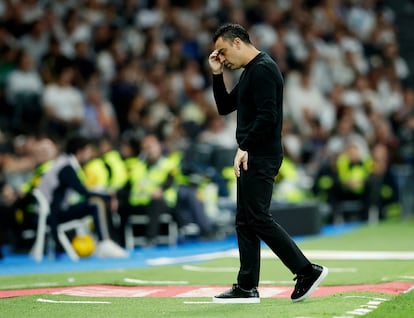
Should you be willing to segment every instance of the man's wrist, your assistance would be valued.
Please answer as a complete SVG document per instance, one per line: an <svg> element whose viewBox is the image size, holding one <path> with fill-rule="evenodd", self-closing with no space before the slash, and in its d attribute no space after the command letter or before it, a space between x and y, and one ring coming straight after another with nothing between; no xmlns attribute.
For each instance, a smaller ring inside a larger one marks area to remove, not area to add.
<svg viewBox="0 0 414 318"><path fill-rule="evenodd" d="M221 75L224 73L221 71L217 72L212 72L213 75Z"/></svg>

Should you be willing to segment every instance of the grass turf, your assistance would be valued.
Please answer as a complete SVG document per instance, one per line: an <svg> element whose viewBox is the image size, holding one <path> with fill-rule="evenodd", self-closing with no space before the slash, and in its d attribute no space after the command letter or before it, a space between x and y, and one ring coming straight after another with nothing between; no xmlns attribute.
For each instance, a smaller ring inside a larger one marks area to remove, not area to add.
<svg viewBox="0 0 414 318"><path fill-rule="evenodd" d="M302 303L293 303L287 298L263 298L261 304L247 305L185 304L184 301L211 301L205 298L153 298L79 297L60 295L37 295L0 299L0 311L4 317L180 317L274 317L358 317L362 316L370 318L387 317L410 317L414 309L414 293L411 292L397 296L368 292L340 292L330 296L314 297ZM189 285L221 285L225 288L233 283L237 274L238 258L224 258L191 264L192 266L212 270L204 272L190 271L186 269L185 264L135 269L117 269L94 271L25 275L0 276L0 289L32 288L36 286L72 286L94 284L135 285L125 282L125 278L139 279L149 281L187 281ZM414 251L412 244L414 221L397 222L393 221L373 226L364 226L342 236L312 237L299 242L299 246L305 250L372 251ZM313 260L326 266L332 271L322 285L345 285L375 283L402 280L412 280L414 286L414 261L378 260ZM293 286L292 275L277 259L262 259L261 281L271 284ZM60 301L106 301L110 304L73 304ZM55 303L38 302L39 298L59 302Z"/></svg>

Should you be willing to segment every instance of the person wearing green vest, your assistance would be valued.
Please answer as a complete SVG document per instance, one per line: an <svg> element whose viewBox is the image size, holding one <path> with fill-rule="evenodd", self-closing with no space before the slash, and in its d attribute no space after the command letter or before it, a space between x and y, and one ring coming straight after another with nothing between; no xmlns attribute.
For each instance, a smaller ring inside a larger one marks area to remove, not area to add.
<svg viewBox="0 0 414 318"><path fill-rule="evenodd" d="M105 191L109 189L109 173L107 168L102 158L99 153L98 146L94 144L94 154L92 158L82 166L84 177L84 182L86 187L91 190L105 190Z"/></svg>
<svg viewBox="0 0 414 318"><path fill-rule="evenodd" d="M299 204L304 202L310 198L310 194L306 188L303 184L303 176L297 165L286 150L285 155L278 174L275 178L275 184L273 192L273 196L276 201L286 202Z"/></svg>
<svg viewBox="0 0 414 318"><path fill-rule="evenodd" d="M89 189L103 189L116 192L123 187L127 179L127 173L124 161L119 151L115 147L112 140L107 136L103 136L97 140L95 146L95 156L82 167L86 178L85 182Z"/></svg>
<svg viewBox="0 0 414 318"><path fill-rule="evenodd" d="M335 163L336 175L337 184L332 192L333 198L333 213L335 213L339 204L343 201L351 200L360 202L362 206L359 212L358 218L362 221L368 221L368 216L369 202L368 198L370 190L369 187L368 180L373 170L373 162L371 157L364 158L357 144L350 142L338 156Z"/></svg>
<svg viewBox="0 0 414 318"><path fill-rule="evenodd" d="M123 187L127 180L127 172L125 163L118 149L116 148L115 143L107 134L97 139L95 145L95 157L83 166L83 170L85 174L85 184L89 189L100 190L104 190L117 195L117 192ZM119 231L117 228L120 224L120 215L117 213L112 213L109 224L110 230L114 236L118 236ZM119 236L116 241L122 240Z"/></svg>
<svg viewBox="0 0 414 318"><path fill-rule="evenodd" d="M125 184L127 180L127 172L125 164L120 152L117 148L110 136L104 135L99 141L99 146L100 156L104 163L107 170L108 176L108 184L109 189L116 191L122 188Z"/></svg>
<svg viewBox="0 0 414 318"><path fill-rule="evenodd" d="M168 213L172 213L172 209L168 206L167 202L162 193L162 185L155 181L163 181L164 171L155 169L152 174L149 174L147 167L143 160L139 157L141 148L141 140L137 137L131 134L125 134L121 139L120 152L126 168L127 177L123 187L118 190L119 209L120 221L119 234L120 244L125 247L125 238L124 234L126 225L130 215L149 215L149 223L145 230L145 234L147 241L147 246L157 245L156 237L159 233L159 218L161 214Z"/></svg>

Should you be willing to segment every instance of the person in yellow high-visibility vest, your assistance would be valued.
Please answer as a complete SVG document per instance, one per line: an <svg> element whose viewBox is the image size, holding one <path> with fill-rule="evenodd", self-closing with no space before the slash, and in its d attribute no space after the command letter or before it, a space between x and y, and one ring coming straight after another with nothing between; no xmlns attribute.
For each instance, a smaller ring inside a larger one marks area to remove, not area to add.
<svg viewBox="0 0 414 318"><path fill-rule="evenodd" d="M96 142L95 149L95 155L90 161L83 166L83 170L86 178L85 182L88 188L93 189L103 189L115 192L122 188L126 182L127 178L127 173L125 164L119 151L115 148L111 139L107 136L103 136Z"/></svg>
<svg viewBox="0 0 414 318"><path fill-rule="evenodd" d="M166 177L167 172L161 168L166 166L163 164L159 166L150 174L144 161L140 158L141 140L134 136L127 135L121 140L120 151L126 168L127 176L124 186L118 191L119 207L120 223L119 232L120 244L125 246L125 242L124 231L130 215L149 215L149 222L145 233L148 245L157 245L156 238L159 233L159 218L162 213L171 213L172 209L168 206L167 202L160 189L160 184Z"/></svg>
<svg viewBox="0 0 414 318"><path fill-rule="evenodd" d="M343 152L338 155L335 166L337 178L337 184L332 192L333 208L334 214L337 209L337 204L345 200L357 200L361 202L362 206L359 216L359 220L366 221L368 218L368 213L369 203L368 196L370 191L368 180L373 170L373 160L369 157L365 158L363 157L357 144L350 142L345 148Z"/></svg>
<svg viewBox="0 0 414 318"><path fill-rule="evenodd" d="M83 165L82 168L84 175L84 181L85 185L88 189L95 190L103 190L107 191L109 188L109 173L101 156L100 157L96 148L96 145L94 145L95 150L95 154L92 159Z"/></svg>
<svg viewBox="0 0 414 318"><path fill-rule="evenodd" d="M108 185L109 189L116 191L122 188L125 184L127 180L127 172L126 167L120 152L115 145L113 140L108 136L103 136L99 141L100 156L102 159L108 172Z"/></svg>
<svg viewBox="0 0 414 318"><path fill-rule="evenodd" d="M167 207L178 225L180 229L195 229L191 234L198 235L207 235L211 234L212 228L212 224L205 213L203 204L197 197L195 188L183 183L180 168L180 156L174 153L168 155L164 154L161 142L154 134L149 134L143 137L141 144L140 158L143 160L144 166L140 168L136 167L132 176L133 182L130 183L129 207L134 207L148 213L150 221L147 231L147 238L152 244L158 229L158 219L161 212ZM158 208L153 207L156 203Z"/></svg>

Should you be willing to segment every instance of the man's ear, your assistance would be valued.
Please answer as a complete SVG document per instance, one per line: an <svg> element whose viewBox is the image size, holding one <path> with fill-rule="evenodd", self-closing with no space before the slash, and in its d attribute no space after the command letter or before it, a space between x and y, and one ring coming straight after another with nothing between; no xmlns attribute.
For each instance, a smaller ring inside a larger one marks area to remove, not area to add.
<svg viewBox="0 0 414 318"><path fill-rule="evenodd" d="M236 37L237 38L234 38L233 42L236 48L239 49L240 49L242 42L240 38Z"/></svg>

